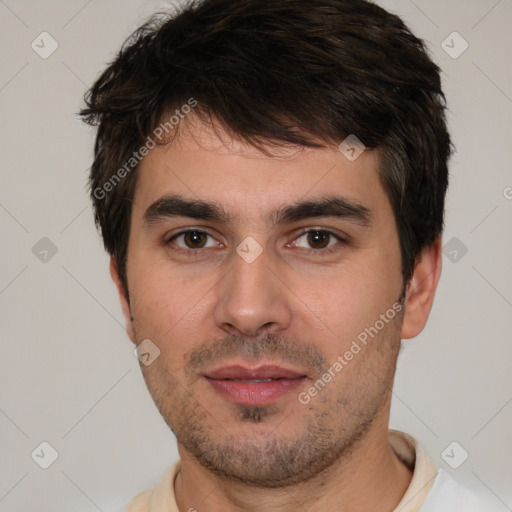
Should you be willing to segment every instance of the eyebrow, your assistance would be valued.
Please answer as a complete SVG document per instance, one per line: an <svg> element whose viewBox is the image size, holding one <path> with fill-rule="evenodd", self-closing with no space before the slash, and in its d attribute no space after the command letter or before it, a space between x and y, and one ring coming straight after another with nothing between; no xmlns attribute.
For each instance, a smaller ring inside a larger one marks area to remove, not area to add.
<svg viewBox="0 0 512 512"><path fill-rule="evenodd" d="M369 226L373 220L371 211L363 205L346 197L337 195L333 195L313 200L305 201L283 206L270 213L269 219L273 225L296 222L302 220L321 217L331 217L349 220L365 227ZM167 195L158 199L148 207L143 216L144 224L152 225L174 217L187 217L199 220L212 221L225 224L229 224L233 219L222 206L208 201L185 198L179 195Z"/></svg>

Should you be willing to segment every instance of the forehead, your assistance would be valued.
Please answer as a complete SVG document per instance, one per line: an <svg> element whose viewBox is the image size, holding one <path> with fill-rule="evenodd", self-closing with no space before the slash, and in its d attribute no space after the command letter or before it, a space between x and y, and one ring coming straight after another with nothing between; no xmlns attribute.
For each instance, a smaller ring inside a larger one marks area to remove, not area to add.
<svg viewBox="0 0 512 512"><path fill-rule="evenodd" d="M142 215L145 208L165 195L176 195L218 203L242 221L249 215L265 217L270 210L275 210L284 204L337 194L372 209L387 201L378 176L378 152L366 150L356 159L351 161L335 146L312 148L287 145L266 145L263 151L245 142L235 139L219 126L212 127L193 119L187 118L182 122L174 139L169 144L156 146L141 162L134 200L134 214Z"/></svg>

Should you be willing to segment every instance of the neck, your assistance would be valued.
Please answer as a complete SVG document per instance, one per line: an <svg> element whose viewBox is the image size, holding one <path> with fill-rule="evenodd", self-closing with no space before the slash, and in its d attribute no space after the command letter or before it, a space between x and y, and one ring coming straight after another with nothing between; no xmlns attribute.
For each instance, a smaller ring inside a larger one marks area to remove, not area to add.
<svg viewBox="0 0 512 512"><path fill-rule="evenodd" d="M221 478L201 466L182 446L178 444L181 460L181 469L175 481L176 501L181 512L206 509L210 512L255 512L263 509L269 512L296 512L298 506L311 512L324 511L330 509L342 512L354 512L362 510L379 510L383 512L390 512L394 510L405 493L412 477L411 471L398 459L389 442L387 424L388 417L386 423L376 422L366 434L348 454L317 476L297 485L274 489L260 488Z"/></svg>

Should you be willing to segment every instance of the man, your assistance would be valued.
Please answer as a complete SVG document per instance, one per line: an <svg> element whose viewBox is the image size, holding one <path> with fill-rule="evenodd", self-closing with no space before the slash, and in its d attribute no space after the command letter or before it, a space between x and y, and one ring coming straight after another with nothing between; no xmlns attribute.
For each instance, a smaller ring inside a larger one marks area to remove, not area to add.
<svg viewBox="0 0 512 512"><path fill-rule="evenodd" d="M139 493L128 506L127 511L285 511L308 510L425 512L491 510L430 460L411 436L388 429L392 384L401 341L419 335L428 319L441 269L441 237L450 145L438 67L430 60L423 45L396 16L369 2L352 0L198 0L170 18L156 17L138 30L89 92L83 117L99 127L90 181L97 222L111 258L111 274L117 286L130 339L137 345L145 381L162 416L176 435L180 457L155 488Z"/></svg>

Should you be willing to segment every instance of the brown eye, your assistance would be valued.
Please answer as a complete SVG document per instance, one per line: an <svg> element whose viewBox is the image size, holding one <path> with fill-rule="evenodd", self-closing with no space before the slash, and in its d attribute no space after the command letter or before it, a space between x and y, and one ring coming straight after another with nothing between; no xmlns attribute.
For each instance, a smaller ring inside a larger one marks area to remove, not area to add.
<svg viewBox="0 0 512 512"><path fill-rule="evenodd" d="M178 246L180 249L189 250L199 250L199 249L215 247L216 243L215 239L208 233L200 230L187 230L173 236L167 243Z"/></svg>
<svg viewBox="0 0 512 512"><path fill-rule="evenodd" d="M307 241L310 246L315 249L321 249L327 247L331 238L331 234L325 231L315 230L307 233Z"/></svg>
<svg viewBox="0 0 512 512"><path fill-rule="evenodd" d="M207 234L203 232L195 231L189 231L183 235L184 241L188 248L195 249L205 247L207 239Z"/></svg>
<svg viewBox="0 0 512 512"><path fill-rule="evenodd" d="M301 235L297 237L291 245L294 247L309 251L309 254L321 256L332 253L341 249L343 245L346 245L346 240L340 236L326 229L308 229L303 231Z"/></svg>

